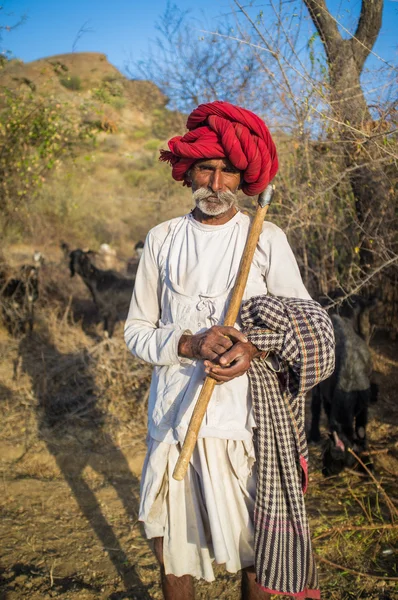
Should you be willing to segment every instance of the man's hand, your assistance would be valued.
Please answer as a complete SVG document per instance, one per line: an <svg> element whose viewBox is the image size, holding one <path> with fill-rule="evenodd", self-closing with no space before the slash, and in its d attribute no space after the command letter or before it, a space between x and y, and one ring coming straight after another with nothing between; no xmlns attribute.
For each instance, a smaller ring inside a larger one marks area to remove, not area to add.
<svg viewBox="0 0 398 600"><path fill-rule="evenodd" d="M234 344L231 348L220 357L217 364L206 359L204 363L206 374L217 381L217 383L224 383L242 375L248 370L253 359L262 353L250 342L239 342Z"/></svg>
<svg viewBox="0 0 398 600"><path fill-rule="evenodd" d="M238 344L247 345L248 341L245 335L241 332L233 327L218 326L214 326L204 332L193 335L182 335L179 342L178 353L182 357L213 361L211 362L217 365L219 358Z"/></svg>
<svg viewBox="0 0 398 600"><path fill-rule="evenodd" d="M242 375L249 369L251 362L261 352L250 342L249 342L244 334L233 327L214 326L204 332L194 335L182 335L180 339L178 350L179 355L183 357L200 359L204 361L205 370L206 374L214 379L219 383L224 383Z"/></svg>

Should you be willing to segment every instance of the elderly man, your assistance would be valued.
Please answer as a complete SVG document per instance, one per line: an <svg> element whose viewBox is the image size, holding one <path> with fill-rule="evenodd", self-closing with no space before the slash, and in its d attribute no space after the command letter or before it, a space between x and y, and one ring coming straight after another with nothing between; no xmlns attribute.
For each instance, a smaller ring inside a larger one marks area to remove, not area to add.
<svg viewBox="0 0 398 600"><path fill-rule="evenodd" d="M171 162L174 178L193 188L194 211L154 227L147 236L125 329L126 344L135 355L154 365L148 408L148 450L142 474L140 516L148 538L154 539L154 550L161 567L163 593L166 600L188 600L194 597L192 577L214 580L212 562L224 563L228 573L242 572L242 599L255 600L269 598L271 593L284 593L301 598L320 598L302 496L301 480L306 478L306 453L302 397L307 388L328 375L333 362L330 335L325 346L319 326L307 324L324 320L328 329L327 316L319 316L302 281L294 255L282 230L266 221L256 249L245 292L243 309L235 328L221 326L249 230L250 218L239 211L236 196L238 189L251 196L261 192L275 175L278 165L275 146L264 122L251 112L222 101L199 106L187 119L188 133L169 140L169 151L161 151L161 160ZM207 410L185 480L179 483L171 477L206 373L218 382ZM307 356L320 357L319 343L326 347L324 363L308 367ZM303 314L306 330L290 331L290 322L299 321ZM317 378L309 383L308 372L318 372Z"/></svg>

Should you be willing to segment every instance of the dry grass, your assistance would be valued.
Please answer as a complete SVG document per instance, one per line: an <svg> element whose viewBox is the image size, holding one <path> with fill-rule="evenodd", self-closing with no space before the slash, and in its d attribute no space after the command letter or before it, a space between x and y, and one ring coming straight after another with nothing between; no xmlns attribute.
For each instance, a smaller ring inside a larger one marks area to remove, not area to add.
<svg viewBox="0 0 398 600"><path fill-rule="evenodd" d="M41 295L34 334L18 339L11 338L1 329L0 347L3 360L0 374L2 386L2 422L0 430L0 439L11 439L13 443L20 443L26 436L26 419L30 424L30 437L34 442L48 429L66 430L94 428L103 428L111 434L131 427L133 421L141 428L145 428L145 398L150 379L150 367L130 355L122 338L122 323L118 326L116 338L108 339L103 337L102 327L86 289L79 278L71 280L65 263L45 265L41 274Z"/></svg>
<svg viewBox="0 0 398 600"><path fill-rule="evenodd" d="M346 473L341 476L324 480L319 476L314 477L312 488L309 493L308 506L311 518L313 542L320 570L322 586L327 598L338 600L345 598L379 598L379 592L386 591L392 592L398 584L398 575L396 567L396 551L398 539L398 525L396 519L392 519L385 497L369 478L353 473ZM395 479L385 473L380 479L381 484L390 494L394 493ZM381 463L376 459L377 473ZM391 497L387 496L388 503Z"/></svg>
<svg viewBox="0 0 398 600"><path fill-rule="evenodd" d="M383 338L373 340L372 354L377 378L380 386L380 398L377 404L371 406L368 433L370 444L370 452L375 467L374 474L353 471L325 479L320 472L321 457L317 448L310 447L312 472L307 500L312 530L313 542L318 561L323 592L328 600L345 600L360 598L383 600L397 597L398 589L397 555L398 547L397 490L398 464L398 436L396 427L398 412L395 401L397 377L396 345Z"/></svg>

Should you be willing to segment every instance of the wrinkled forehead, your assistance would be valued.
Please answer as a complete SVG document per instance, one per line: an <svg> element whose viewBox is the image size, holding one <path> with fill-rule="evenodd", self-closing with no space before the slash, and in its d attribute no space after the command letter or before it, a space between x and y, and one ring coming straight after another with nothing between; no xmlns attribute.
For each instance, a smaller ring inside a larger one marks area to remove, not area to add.
<svg viewBox="0 0 398 600"><path fill-rule="evenodd" d="M215 167L221 167L227 168L231 170L236 170L236 172L240 172L231 162L228 158L224 157L225 158L206 158L197 160L191 167L194 168L204 164Z"/></svg>

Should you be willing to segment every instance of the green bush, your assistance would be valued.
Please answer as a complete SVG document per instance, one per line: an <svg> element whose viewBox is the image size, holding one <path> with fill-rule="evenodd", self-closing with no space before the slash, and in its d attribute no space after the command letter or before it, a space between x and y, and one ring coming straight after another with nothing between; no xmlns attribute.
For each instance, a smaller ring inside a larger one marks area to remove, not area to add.
<svg viewBox="0 0 398 600"><path fill-rule="evenodd" d="M56 74L60 75L69 70L68 66L63 63L62 63L59 61L50 61L50 63L53 67Z"/></svg>
<svg viewBox="0 0 398 600"><path fill-rule="evenodd" d="M93 98L94 98L99 101L106 104L110 104L111 102L111 97L108 90L107 91L105 87L101 87L93 89L92 94Z"/></svg>
<svg viewBox="0 0 398 600"><path fill-rule="evenodd" d="M108 91L111 96L115 97L119 97L123 96L124 92L124 88L122 80L118 77L108 76L103 79L103 87Z"/></svg>
<svg viewBox="0 0 398 600"><path fill-rule="evenodd" d="M103 82L101 86L93 90L93 97L103 103L108 104L118 109L124 108L125 102L125 98L123 97L124 89L123 84L118 78L109 76L108 78L104 78Z"/></svg>
<svg viewBox="0 0 398 600"><path fill-rule="evenodd" d="M16 94L7 90L6 95L6 106L0 113L0 228L3 234L11 227L12 221L26 222L30 204L47 179L50 172L60 165L63 158L68 155L72 155L76 146L93 137L85 126L77 126L68 115L68 105L52 102L45 106L32 95Z"/></svg>
<svg viewBox="0 0 398 600"><path fill-rule="evenodd" d="M138 140L146 138L150 133L149 129L147 128L141 128L143 129L138 129L134 130L131 134L131 138L135 140Z"/></svg>
<svg viewBox="0 0 398 600"><path fill-rule="evenodd" d="M114 97L111 104L115 109L120 110L125 107L126 102L125 98L121 97Z"/></svg>
<svg viewBox="0 0 398 600"><path fill-rule="evenodd" d="M122 109L125 105L125 98L118 96L113 96L109 91L109 90L103 87L93 89L93 98L94 98L104 104L107 104L117 109Z"/></svg>
<svg viewBox="0 0 398 600"><path fill-rule="evenodd" d="M66 88L73 91L77 91L81 90L81 80L79 76L74 75L64 78L60 78L60 83Z"/></svg>
<svg viewBox="0 0 398 600"><path fill-rule="evenodd" d="M151 151L156 151L161 145L161 143L159 139L149 139L144 145L144 149Z"/></svg>

